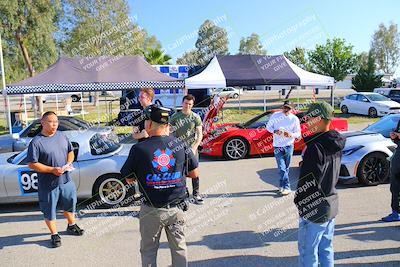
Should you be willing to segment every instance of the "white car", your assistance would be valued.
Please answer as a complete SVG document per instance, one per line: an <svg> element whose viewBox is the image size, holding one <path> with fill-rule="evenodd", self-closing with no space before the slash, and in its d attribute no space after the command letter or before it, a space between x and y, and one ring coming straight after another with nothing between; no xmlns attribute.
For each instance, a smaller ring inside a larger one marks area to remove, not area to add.
<svg viewBox="0 0 400 267"><path fill-rule="evenodd" d="M214 89L212 94L215 95L219 95L220 97L224 97L229 96L229 98L237 98L242 94L242 90L237 89L233 87L226 87L224 88L218 88Z"/></svg>
<svg viewBox="0 0 400 267"><path fill-rule="evenodd" d="M340 108L343 114L349 113L353 113L358 114L367 115L371 117L384 116L390 114L396 114L400 113L400 103L393 101L386 97L378 93L366 92L361 93L357 93L346 96L340 104Z"/></svg>

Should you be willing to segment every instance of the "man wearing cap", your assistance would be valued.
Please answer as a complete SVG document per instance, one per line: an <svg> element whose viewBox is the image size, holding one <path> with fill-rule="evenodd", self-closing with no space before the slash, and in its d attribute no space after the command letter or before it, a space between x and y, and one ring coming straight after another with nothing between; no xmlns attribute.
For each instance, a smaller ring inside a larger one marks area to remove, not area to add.
<svg viewBox="0 0 400 267"><path fill-rule="evenodd" d="M338 132L329 128L333 115L334 108L325 102L311 104L305 118L306 118L308 127L313 134L304 138L307 146L304 154L294 201L298 209L299 215L298 247L299 253L299 266L309 267L326 266L334 266L334 253L332 244L334 232L335 218L338 213L338 195L335 187L338 181L342 154L342 151L345 145L345 138Z"/></svg>
<svg viewBox="0 0 400 267"><path fill-rule="evenodd" d="M292 112L292 107L288 104L284 104L282 111L273 113L266 126L266 130L273 134L273 140L274 154L280 174L280 178L279 189L278 194L284 195L288 195L291 191L289 177L289 169L291 158L293 154L294 144L295 139L301 137L301 133L300 122L298 118Z"/></svg>
<svg viewBox="0 0 400 267"><path fill-rule="evenodd" d="M145 129L149 136L147 140L132 147L129 155L121 170L121 174L125 177L128 184L138 181L140 185L140 189L145 198L144 202L141 206L139 218L141 238L141 251L142 266L157 266L156 261L161 233L164 227L168 240L172 257L172 266L187 266L187 251L184 230L186 224L183 212L187 208L186 197L186 177L195 178L199 176L197 168L198 162L191 149L176 138L169 135L169 109L152 105L145 110L146 118Z"/></svg>

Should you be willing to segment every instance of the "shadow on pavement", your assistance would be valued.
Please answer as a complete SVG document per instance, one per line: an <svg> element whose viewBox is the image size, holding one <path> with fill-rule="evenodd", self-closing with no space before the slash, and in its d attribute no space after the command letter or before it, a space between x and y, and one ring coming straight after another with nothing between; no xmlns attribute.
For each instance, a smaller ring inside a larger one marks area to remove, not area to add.
<svg viewBox="0 0 400 267"><path fill-rule="evenodd" d="M33 233L31 234L25 234L10 236L4 237L0 237L0 249L3 249L4 247L15 246L26 245L30 245L34 244L40 246L42 246L48 248L52 248L50 241L50 234L37 233ZM42 237L41 240L28 241L24 239L35 238L38 237ZM60 234L62 234L61 231Z"/></svg>

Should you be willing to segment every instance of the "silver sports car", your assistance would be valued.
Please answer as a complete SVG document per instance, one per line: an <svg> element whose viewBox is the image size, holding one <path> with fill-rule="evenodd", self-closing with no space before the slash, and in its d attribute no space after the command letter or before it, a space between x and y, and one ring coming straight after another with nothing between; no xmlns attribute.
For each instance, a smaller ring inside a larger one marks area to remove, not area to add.
<svg viewBox="0 0 400 267"><path fill-rule="evenodd" d="M120 144L116 135L112 132L104 133L91 130L81 131L68 131L64 132L70 140L74 148L75 160L73 164L75 169L71 174L76 185L79 198L93 198L104 204L103 206L110 207L118 204L128 196L129 191L125 185L120 173L120 169L126 160L132 144ZM27 166L27 149L19 153L5 153L0 155L0 203L31 202L37 202L37 174Z"/></svg>
<svg viewBox="0 0 400 267"><path fill-rule="evenodd" d="M378 185L376 184L387 182L389 178L390 166L389 158L391 157L397 146L390 140L389 136L390 132L395 130L400 120L400 114L395 114L393 115L388 115L359 132L349 132L344 134L347 138L346 143L346 147L344 148L342 162L340 172L340 178L343 183L352 183L357 180L362 183L368 185Z"/></svg>
<svg viewBox="0 0 400 267"><path fill-rule="evenodd" d="M0 137L0 153L10 152L17 151L23 151L29 144L32 138L38 134L41 130L41 124L39 119L35 120L25 128L18 133L2 135ZM107 132L111 131L111 128L103 127L99 127L96 125L92 125L88 122L74 117L62 116L58 116L59 123L58 130L63 131L67 131L76 130L82 131L88 129L90 129L103 132Z"/></svg>

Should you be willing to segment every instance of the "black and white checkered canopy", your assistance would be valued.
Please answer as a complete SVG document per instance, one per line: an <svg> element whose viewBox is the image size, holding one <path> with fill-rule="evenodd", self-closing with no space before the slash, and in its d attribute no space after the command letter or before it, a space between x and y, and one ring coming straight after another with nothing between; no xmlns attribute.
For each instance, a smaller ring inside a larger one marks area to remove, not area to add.
<svg viewBox="0 0 400 267"><path fill-rule="evenodd" d="M124 56L122 57L73 58L61 58L47 70L35 76L19 82L7 86L3 93L5 95L41 93L79 92L100 91L114 91L128 89L135 89L148 87L160 89L175 89L184 87L184 81L173 78L161 73L156 70L141 57L137 56Z"/></svg>

